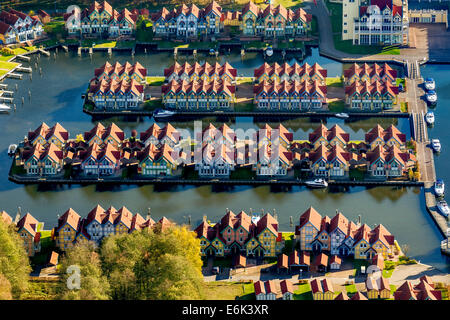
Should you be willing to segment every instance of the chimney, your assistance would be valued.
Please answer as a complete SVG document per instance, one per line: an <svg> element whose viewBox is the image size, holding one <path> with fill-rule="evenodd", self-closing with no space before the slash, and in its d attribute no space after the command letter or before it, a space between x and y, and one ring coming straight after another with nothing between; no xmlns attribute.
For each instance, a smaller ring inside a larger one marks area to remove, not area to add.
<svg viewBox="0 0 450 320"><path fill-rule="evenodd" d="M230 211L229 208L226 208L226 213L227 215Z"/></svg>
<svg viewBox="0 0 450 320"><path fill-rule="evenodd" d="M151 217L151 208L148 208L147 217L147 221L149 221Z"/></svg>
<svg viewBox="0 0 450 320"><path fill-rule="evenodd" d="M16 225L19 221L21 216L21 208L19 205L18 209L14 222Z"/></svg>
<svg viewBox="0 0 450 320"><path fill-rule="evenodd" d="M358 226L362 225L361 224L361 215L358 215Z"/></svg>
<svg viewBox="0 0 450 320"><path fill-rule="evenodd" d="M249 211L250 215L254 214L253 213L252 208L250 208Z"/></svg>
<svg viewBox="0 0 450 320"><path fill-rule="evenodd" d="M201 221L206 222L207 220L207 216L205 215L203 215L203 220Z"/></svg>
<svg viewBox="0 0 450 320"><path fill-rule="evenodd" d="M261 217L264 216L264 209L262 207L261 212Z"/></svg>
<svg viewBox="0 0 450 320"><path fill-rule="evenodd" d="M276 209L273 209L273 215L276 221L277 219L278 221L277 216Z"/></svg>
<svg viewBox="0 0 450 320"><path fill-rule="evenodd" d="M293 221L293 217L291 215L290 218L290 227L292 228L294 225Z"/></svg>

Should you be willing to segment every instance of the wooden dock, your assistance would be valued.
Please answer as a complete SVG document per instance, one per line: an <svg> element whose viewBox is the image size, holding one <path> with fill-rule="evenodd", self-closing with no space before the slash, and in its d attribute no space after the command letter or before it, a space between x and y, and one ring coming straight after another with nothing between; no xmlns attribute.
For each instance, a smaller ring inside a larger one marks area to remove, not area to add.
<svg viewBox="0 0 450 320"><path fill-rule="evenodd" d="M448 236L450 235L447 218L446 218L439 213L436 205L437 201L433 191L433 183L427 181L424 185L425 198L426 202L426 206L427 210L435 222L442 235L444 236L444 240L441 243L441 251L445 254L450 255L450 250L448 242Z"/></svg>

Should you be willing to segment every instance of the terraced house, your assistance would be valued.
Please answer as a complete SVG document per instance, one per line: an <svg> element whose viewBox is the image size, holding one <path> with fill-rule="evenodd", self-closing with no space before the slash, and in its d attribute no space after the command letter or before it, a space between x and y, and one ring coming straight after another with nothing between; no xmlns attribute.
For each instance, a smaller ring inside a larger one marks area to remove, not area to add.
<svg viewBox="0 0 450 320"><path fill-rule="evenodd" d="M259 83L265 80L275 82L287 81L294 82L296 81L301 82L311 82L318 81L322 85L326 85L327 70L321 67L319 64L315 63L311 66L307 63L301 65L297 63L290 64L286 62L280 65L276 62L272 64L265 63L258 68L254 70L254 75L255 81Z"/></svg>
<svg viewBox="0 0 450 320"><path fill-rule="evenodd" d="M223 28L223 19L222 8L217 2L213 1L207 7L200 9L194 4L189 5L184 4L170 11L164 7L157 13L152 16L153 26L153 31L156 36L195 38L199 36L213 36L219 34Z"/></svg>
<svg viewBox="0 0 450 320"><path fill-rule="evenodd" d="M187 81L183 80L179 81L173 80L170 83L162 86L162 98L163 102L168 108L188 110L197 110L201 109L205 110L229 109L233 106L235 99L235 93L236 87L227 81L214 80L210 81L206 80L194 81Z"/></svg>
<svg viewBox="0 0 450 320"><path fill-rule="evenodd" d="M109 81L105 80L102 80L96 84L91 85L88 92L88 97L95 105L96 109L122 109L137 108L144 101L144 85L134 80L129 81L123 80L118 81L113 79Z"/></svg>
<svg viewBox="0 0 450 320"><path fill-rule="evenodd" d="M58 123L51 127L50 127L44 122L35 130L29 132L25 141L26 144L30 143L33 145L39 144L43 145L52 144L56 145L58 148L62 148L65 145L69 138L69 132L62 126Z"/></svg>
<svg viewBox="0 0 450 320"><path fill-rule="evenodd" d="M317 176L337 178L347 177L350 169L350 162L354 156L352 153L345 151L338 143L337 145L331 146L329 150L325 145L320 145L317 149L310 152L301 153L301 160L306 162L314 175Z"/></svg>
<svg viewBox="0 0 450 320"><path fill-rule="evenodd" d="M0 12L0 44L5 44L22 43L27 41L31 41L37 39L42 36L43 32L43 25L37 16L30 16L22 12L12 9L7 9Z"/></svg>
<svg viewBox="0 0 450 320"><path fill-rule="evenodd" d="M368 63L361 64L353 63L350 67L344 70L344 84L349 85L355 82L362 82L367 81L371 83L376 81L381 82L386 82L395 83L397 78L397 70L393 69L389 64L385 63L381 65L376 63L372 64L366 64Z"/></svg>
<svg viewBox="0 0 450 320"><path fill-rule="evenodd" d="M158 148L158 147L152 144L150 144L141 151L137 153L137 159L139 160L138 169L138 173L147 176L170 176L177 167L177 159L174 159L174 151L169 145L165 144Z"/></svg>
<svg viewBox="0 0 450 320"><path fill-rule="evenodd" d="M151 144L155 145L159 147L160 146L166 144L173 148L176 145L180 142L180 132L169 123L167 123L163 128L154 123L145 131L140 133L140 142L144 144L145 147Z"/></svg>
<svg viewBox="0 0 450 320"><path fill-rule="evenodd" d="M412 153L400 150L397 146L394 145L385 149L381 146L378 146L374 149L366 154L367 165L369 174L375 177L387 178L404 176L408 171L408 170L414 168L416 161L416 157Z"/></svg>
<svg viewBox="0 0 450 320"><path fill-rule="evenodd" d="M295 81L291 82L287 80L280 82L270 82L264 79L264 81L254 86L254 102L258 109L267 110L291 110L296 111L303 110L305 111L323 109L326 103L327 85L321 85L317 80L312 83Z"/></svg>
<svg viewBox="0 0 450 320"><path fill-rule="evenodd" d="M354 82L345 87L345 102L353 109L380 111L386 109L392 109L393 105L397 105L398 87L388 82L382 82L376 81L372 82L366 81Z"/></svg>
<svg viewBox="0 0 450 320"><path fill-rule="evenodd" d="M121 36L129 36L135 32L138 15L132 13L126 8L119 12L115 9L106 1L100 2L94 1L94 3L88 8L81 11L80 18L82 20L77 23L73 12L64 15L67 30L70 35L79 35L80 33L84 36L96 37L105 36L113 38L117 38Z"/></svg>
<svg viewBox="0 0 450 320"><path fill-rule="evenodd" d="M227 210L226 215L217 223L212 226L207 222L205 216L203 222L194 230L201 241L201 254L204 256L214 255L221 256L232 254L245 254L246 256L263 257L274 257L281 252L284 244L278 231L278 222L273 216L267 213L260 217L253 219L243 211L236 215L231 211Z"/></svg>
<svg viewBox="0 0 450 320"><path fill-rule="evenodd" d="M83 138L83 142L89 146L95 143L101 146L108 144L112 144L115 148L119 148L125 139L125 135L122 129L118 127L115 123L111 123L108 127L104 127L99 121L90 131L84 132Z"/></svg>
<svg viewBox="0 0 450 320"><path fill-rule="evenodd" d="M44 146L38 143L29 148L24 149L22 153L22 157L16 161L16 165L22 166L28 175L54 175L60 173L62 169L63 165L64 152L59 148L55 144L51 143Z"/></svg>
<svg viewBox="0 0 450 320"><path fill-rule="evenodd" d="M284 37L300 37L306 35L309 30L311 30L311 24L312 16L308 14L301 8L294 9L296 10L286 9L283 5L274 6L270 4L265 8L263 10L251 1L245 5L242 11L240 28L244 36L262 36L267 38Z"/></svg>
<svg viewBox="0 0 450 320"><path fill-rule="evenodd" d="M201 158L197 157L195 165L195 170L197 170L200 177L223 177L221 178L230 177L231 171L235 169L236 162L235 159L235 148L222 144L215 144L207 143L201 150ZM201 159L201 161L197 160Z"/></svg>
<svg viewBox="0 0 450 320"><path fill-rule="evenodd" d="M94 77L90 82L96 84L102 80L111 81L111 80L122 81L122 80L129 81L134 80L139 83L145 82L147 74L147 69L142 66L138 61L132 64L127 61L123 65L117 61L112 65L108 60L100 68L96 68L94 72Z"/></svg>
<svg viewBox="0 0 450 320"><path fill-rule="evenodd" d="M41 248L40 240L41 234L38 230L38 225L40 224L31 214L27 213L26 215L21 218L18 222L16 226L17 232L24 243L25 249L27 253L30 257L35 255L36 253L40 252Z"/></svg>
<svg viewBox="0 0 450 320"><path fill-rule="evenodd" d="M359 225L347 219L342 213L336 212L336 215L331 219L327 216L323 217L314 209L311 207L300 216L300 224L295 227L295 237L297 242L299 242L300 250L311 251L314 253L324 252L341 257L354 256L354 259L362 259L371 260L378 255L384 259L390 258L398 253L396 248L394 236L381 224L372 230L367 224Z"/></svg>
<svg viewBox="0 0 450 320"><path fill-rule="evenodd" d="M136 230L151 230L163 232L175 224L164 217L157 222L155 222L148 213L146 220L138 213L133 215L125 206L118 210L112 206L105 210L99 204L88 213L87 218L81 218L81 216L71 208L64 213L58 220L58 224L55 228L53 232L56 243L60 250L64 251L70 248L76 243L80 241L92 241L98 246L104 238L110 235L119 234L125 234L133 232Z"/></svg>
<svg viewBox="0 0 450 320"><path fill-rule="evenodd" d="M365 143L369 146L371 150L375 149L377 146L386 147L390 147L395 146L403 151L405 149L406 139L406 135L401 132L398 128L393 125L391 125L385 129L378 124L365 135Z"/></svg>
<svg viewBox="0 0 450 320"><path fill-rule="evenodd" d="M329 130L325 125L321 124L319 127L309 134L309 141L312 146L316 149L322 145L327 147L339 145L341 148L345 148L350 140L350 135L346 132L337 124L332 126Z"/></svg>
<svg viewBox="0 0 450 320"><path fill-rule="evenodd" d="M76 158L81 164L80 168L83 174L88 175L112 175L117 174L120 167L121 152L109 143L102 147L96 143L92 143L87 150L82 150L77 153Z"/></svg>
<svg viewBox="0 0 450 320"><path fill-rule="evenodd" d="M231 83L235 83L236 78L237 74L237 70L231 66L227 61L222 65L217 62L212 65L207 62L200 64L196 62L192 65L187 62L180 64L176 61L175 64L168 68L164 70L164 75L167 81L170 82L173 80L180 81L180 80L191 81L197 81L201 80L206 81L221 80L227 81Z"/></svg>

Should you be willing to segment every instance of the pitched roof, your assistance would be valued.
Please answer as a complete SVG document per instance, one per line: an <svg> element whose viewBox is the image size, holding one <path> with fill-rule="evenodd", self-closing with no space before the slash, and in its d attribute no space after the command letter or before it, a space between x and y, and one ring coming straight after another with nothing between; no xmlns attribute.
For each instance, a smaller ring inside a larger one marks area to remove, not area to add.
<svg viewBox="0 0 450 320"><path fill-rule="evenodd" d="M320 214L312 207L309 207L300 217L300 221L299 228L301 228L308 222L309 222L318 230L320 230L320 227L322 218Z"/></svg>
<svg viewBox="0 0 450 320"><path fill-rule="evenodd" d="M314 265L317 266L323 266L327 267L328 266L328 262L329 256L324 253L322 253L316 257Z"/></svg>
<svg viewBox="0 0 450 320"><path fill-rule="evenodd" d="M254 85L254 94L258 96L262 94L269 95L278 95L276 96L287 95L310 96L317 95L323 98L325 98L327 94L327 89L326 85L322 85L318 80L316 80L310 83L305 81L301 82L297 80L294 81L284 80L280 82L278 81L271 81L266 80Z"/></svg>
<svg viewBox="0 0 450 320"><path fill-rule="evenodd" d="M283 268L287 269L289 266L289 259L287 255L286 254L282 254L278 256L277 268Z"/></svg>
<svg viewBox="0 0 450 320"><path fill-rule="evenodd" d="M344 291L341 291L339 294L334 300L349 300L348 296L347 295Z"/></svg>
<svg viewBox="0 0 450 320"><path fill-rule="evenodd" d="M79 228L81 220L81 217L71 208L69 208L58 220L58 225L57 229L59 230L63 225L67 224L77 231Z"/></svg>
<svg viewBox="0 0 450 320"><path fill-rule="evenodd" d="M287 280L282 280L280 283L280 285L281 293L284 294L288 292L290 293L294 293L293 285L291 281Z"/></svg>
<svg viewBox="0 0 450 320"><path fill-rule="evenodd" d="M22 217L17 224L17 229L19 230L24 229L28 231L33 237L35 237L37 232L37 228L39 223L30 213L28 213Z"/></svg>
<svg viewBox="0 0 450 320"><path fill-rule="evenodd" d="M264 282L260 281L256 281L254 284L255 295L264 294L266 293L265 285Z"/></svg>
<svg viewBox="0 0 450 320"><path fill-rule="evenodd" d="M195 94L203 94L207 95L214 94L221 94L223 93L229 96L233 96L235 92L236 87L226 80L214 80L210 81L206 80L192 81L181 80L179 81L173 80L169 83L164 85L161 88L163 96L171 92L177 94L181 93L186 94L194 93Z"/></svg>
<svg viewBox="0 0 450 320"><path fill-rule="evenodd" d="M397 77L397 70L393 69L389 64L385 63L381 65L375 63L371 65L365 63L361 65L357 64L358 63L353 63L350 67L344 70L344 78L350 78L355 75L360 78L366 75L372 77L377 75L381 78L387 75L391 78L395 80Z"/></svg>
<svg viewBox="0 0 450 320"><path fill-rule="evenodd" d="M311 66L307 63L301 65L297 63L290 64L286 62L280 65L276 62L272 64L265 63L256 69L254 71L254 77L258 78L265 74L270 75L268 76L276 75L279 77L286 75L290 78L296 75L302 77L305 75L312 77L316 75L323 79L327 78L327 70L322 67L316 63Z"/></svg>
<svg viewBox="0 0 450 320"><path fill-rule="evenodd" d="M11 224L13 221L11 216L9 216L9 214L5 211L1 211L1 215L2 221L6 223L7 224Z"/></svg>
<svg viewBox="0 0 450 320"><path fill-rule="evenodd" d="M359 291L358 291L349 299L352 300L368 300L366 296Z"/></svg>

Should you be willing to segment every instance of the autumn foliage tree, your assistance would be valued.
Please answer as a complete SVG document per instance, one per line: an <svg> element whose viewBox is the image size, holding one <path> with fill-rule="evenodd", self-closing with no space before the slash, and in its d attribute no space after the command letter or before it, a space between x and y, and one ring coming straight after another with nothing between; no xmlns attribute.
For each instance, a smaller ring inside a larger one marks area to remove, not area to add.
<svg viewBox="0 0 450 320"><path fill-rule="evenodd" d="M10 296L15 299L19 299L21 294L25 293L28 287L28 280L31 269L29 262L29 259L24 247L23 241L16 232L13 224L6 224L0 217L0 295L6 298Z"/></svg>

